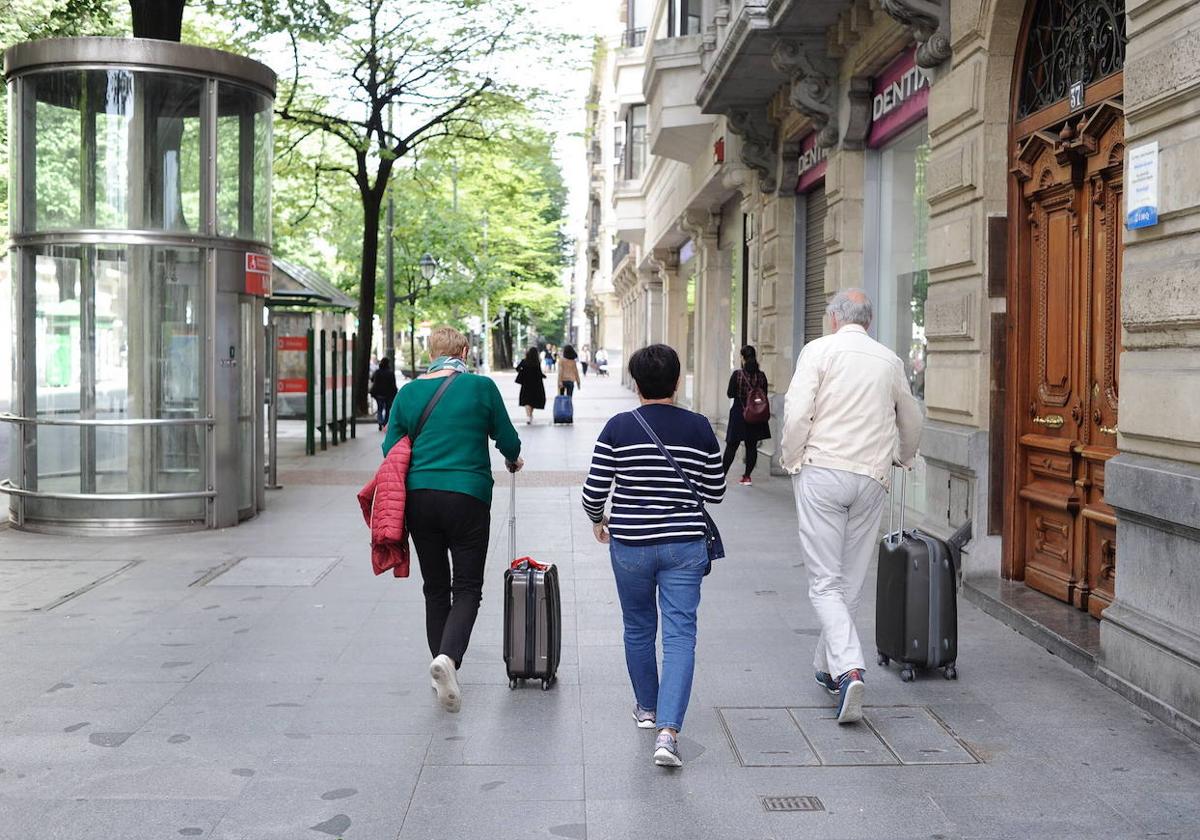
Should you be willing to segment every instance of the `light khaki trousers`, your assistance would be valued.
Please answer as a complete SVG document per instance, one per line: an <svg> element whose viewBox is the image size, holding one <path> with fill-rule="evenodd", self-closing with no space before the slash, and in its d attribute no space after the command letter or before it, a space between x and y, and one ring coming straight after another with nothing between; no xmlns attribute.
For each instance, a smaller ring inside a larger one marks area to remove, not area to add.
<svg viewBox="0 0 1200 840"><path fill-rule="evenodd" d="M809 577L809 597L822 627L814 658L814 668L838 677L853 669L865 669L865 661L854 618L871 559L876 553L882 516L887 496L884 486L871 478L846 471L807 466L792 478L798 517L801 553Z"/></svg>

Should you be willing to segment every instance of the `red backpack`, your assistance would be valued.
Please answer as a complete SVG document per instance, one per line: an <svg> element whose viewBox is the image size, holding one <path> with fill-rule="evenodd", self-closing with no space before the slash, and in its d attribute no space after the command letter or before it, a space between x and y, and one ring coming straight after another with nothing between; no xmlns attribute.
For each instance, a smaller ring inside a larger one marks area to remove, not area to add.
<svg viewBox="0 0 1200 840"><path fill-rule="evenodd" d="M747 395L743 411L743 419L748 424L760 424L768 422L771 416L769 401L766 392L753 381L749 379ZM742 371L742 375L745 379L746 374Z"/></svg>

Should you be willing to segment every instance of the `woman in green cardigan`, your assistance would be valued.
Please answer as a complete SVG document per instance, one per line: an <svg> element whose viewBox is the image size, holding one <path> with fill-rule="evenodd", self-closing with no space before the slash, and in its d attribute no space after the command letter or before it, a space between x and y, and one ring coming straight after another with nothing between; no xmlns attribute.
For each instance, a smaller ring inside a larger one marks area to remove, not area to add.
<svg viewBox="0 0 1200 840"><path fill-rule="evenodd" d="M461 705L461 689L457 678L479 608L488 544L493 483L488 444L493 439L511 473L522 469L521 443L494 380L468 372L465 360L469 349L466 337L449 326L435 329L428 340L432 362L426 373L405 385L395 399L382 449L385 456L394 444L416 427L422 414L446 377L454 377L415 439L407 481L406 522L415 547L424 584L427 638L433 660L429 668L440 703L449 711L458 712Z"/></svg>

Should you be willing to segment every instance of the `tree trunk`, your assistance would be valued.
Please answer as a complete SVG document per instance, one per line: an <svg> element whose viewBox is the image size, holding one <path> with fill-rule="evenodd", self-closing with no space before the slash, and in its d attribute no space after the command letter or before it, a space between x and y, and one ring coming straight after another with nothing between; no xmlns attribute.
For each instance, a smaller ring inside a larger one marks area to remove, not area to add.
<svg viewBox="0 0 1200 840"><path fill-rule="evenodd" d="M355 410L360 415L369 413L368 398L369 362L373 341L373 322L376 300L376 277L378 257L381 199L371 194L362 194L364 216L358 314L360 351L355 361L353 397Z"/></svg>
<svg viewBox="0 0 1200 840"><path fill-rule="evenodd" d="M129 0L132 14L133 37L155 39L179 42L181 38L182 20L187 0Z"/></svg>

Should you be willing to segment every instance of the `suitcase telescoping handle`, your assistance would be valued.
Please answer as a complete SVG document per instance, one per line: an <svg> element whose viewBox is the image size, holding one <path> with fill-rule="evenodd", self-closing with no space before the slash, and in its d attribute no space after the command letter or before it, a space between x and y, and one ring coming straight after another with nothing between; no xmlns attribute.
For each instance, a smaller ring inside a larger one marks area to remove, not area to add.
<svg viewBox="0 0 1200 840"><path fill-rule="evenodd" d="M895 521L896 499L894 492L890 493L889 504L889 529L888 538L890 542L894 537L895 543L903 542L903 537L905 514L905 501L907 469L902 466L893 466L893 479L897 470L900 474L900 497L899 501L900 515L900 526L899 531L895 530ZM896 485L893 481L893 490Z"/></svg>
<svg viewBox="0 0 1200 840"><path fill-rule="evenodd" d="M506 562L510 563L517 558L516 519L517 481L516 472L510 474L511 478L510 491L510 507L508 524L509 536L509 555Z"/></svg>

